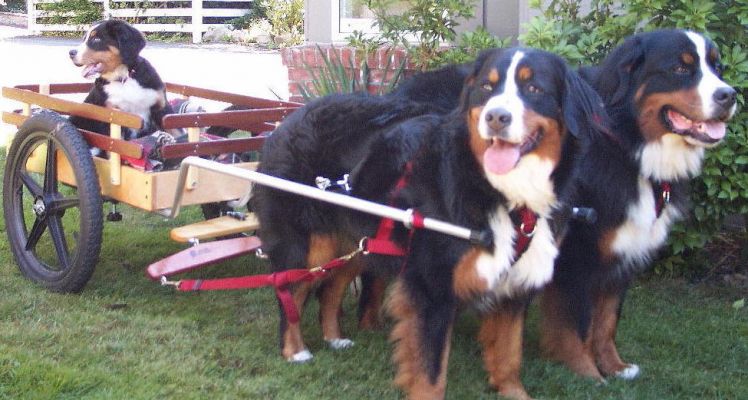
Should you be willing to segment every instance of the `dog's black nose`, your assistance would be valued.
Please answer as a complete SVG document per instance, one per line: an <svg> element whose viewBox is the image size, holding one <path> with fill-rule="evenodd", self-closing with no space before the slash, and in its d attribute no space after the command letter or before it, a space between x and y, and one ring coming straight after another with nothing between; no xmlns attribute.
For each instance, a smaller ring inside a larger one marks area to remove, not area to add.
<svg viewBox="0 0 748 400"><path fill-rule="evenodd" d="M70 58L72 58L76 56L77 54L77 50L73 49L74 50L70 50L69 53Z"/></svg>
<svg viewBox="0 0 748 400"><path fill-rule="evenodd" d="M497 108L490 110L486 113L485 118L486 122L490 128L494 131L498 132L502 130L511 124L512 118L512 114L504 108Z"/></svg>
<svg viewBox="0 0 748 400"><path fill-rule="evenodd" d="M713 97L714 102L720 106L725 109L729 109L735 104L736 100L736 92L733 88L729 87L723 87L718 89L714 92Z"/></svg>

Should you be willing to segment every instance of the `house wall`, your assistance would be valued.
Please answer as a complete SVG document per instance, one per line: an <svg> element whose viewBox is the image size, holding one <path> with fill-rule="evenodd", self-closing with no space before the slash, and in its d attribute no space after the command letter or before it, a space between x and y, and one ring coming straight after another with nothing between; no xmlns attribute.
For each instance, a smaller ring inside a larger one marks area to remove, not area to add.
<svg viewBox="0 0 748 400"><path fill-rule="evenodd" d="M532 16L538 12L530 9L528 0L476 0L474 18L462 22L457 31L470 31L480 26L485 26L492 33L502 38L511 36L516 39L522 28L522 24L529 21ZM305 0L306 17L305 22L305 34L308 42L323 43L345 43L348 33L342 33L338 32L339 8L339 0Z"/></svg>

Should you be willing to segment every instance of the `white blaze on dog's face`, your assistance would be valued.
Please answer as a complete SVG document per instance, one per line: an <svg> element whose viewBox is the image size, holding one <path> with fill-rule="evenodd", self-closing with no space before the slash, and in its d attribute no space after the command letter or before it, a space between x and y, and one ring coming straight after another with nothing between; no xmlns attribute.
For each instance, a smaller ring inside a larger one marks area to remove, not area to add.
<svg viewBox="0 0 748 400"><path fill-rule="evenodd" d="M123 21L115 20L107 20L92 26L86 34L82 42L77 48L70 51L69 55L72 61L76 66L83 67L82 74L85 78L93 78L99 75L103 76L126 73L132 68L140 52L145 45L145 39L139 31Z"/></svg>
<svg viewBox="0 0 748 400"><path fill-rule="evenodd" d="M660 180L675 180L698 174L705 149L717 145L724 139L727 130L726 123L736 112L736 91L720 78L719 54L715 45L703 36L693 32L674 30L660 34L668 35L668 39L649 44L652 48L647 50L646 57L632 68L631 75L635 77L635 100L638 112L637 121L645 142L640 154L643 175Z"/></svg>
<svg viewBox="0 0 748 400"><path fill-rule="evenodd" d="M731 118L735 113L737 106L736 102L730 99L735 97L735 91L720 78L715 71L719 56L716 48L713 44L708 47L707 40L702 36L693 32L686 32L689 38L695 45L699 61L699 68L701 72L701 78L698 83L696 89L702 102L702 112L704 116L724 120ZM712 65L707 61L711 60Z"/></svg>
<svg viewBox="0 0 748 400"><path fill-rule="evenodd" d="M540 213L547 213L555 202L555 193L550 176L561 158L562 141L566 133L561 122L561 106L565 70L543 52L528 49L503 52L491 59L487 60L473 79L472 88L467 92L468 124L471 134L470 145L476 159L483 169L487 180L508 199L511 207L525 205Z"/></svg>

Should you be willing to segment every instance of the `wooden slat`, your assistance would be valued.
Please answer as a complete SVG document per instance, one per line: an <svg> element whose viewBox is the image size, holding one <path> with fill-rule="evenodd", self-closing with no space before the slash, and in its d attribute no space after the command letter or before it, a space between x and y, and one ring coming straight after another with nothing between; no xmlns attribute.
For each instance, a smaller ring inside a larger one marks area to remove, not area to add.
<svg viewBox="0 0 748 400"><path fill-rule="evenodd" d="M144 150L143 150L142 146L136 143L120 139L115 139L105 135L94 132L81 129L78 129L90 145L106 151L116 153L128 157L138 159L142 158Z"/></svg>
<svg viewBox="0 0 748 400"><path fill-rule="evenodd" d="M256 230L259 226L259 222L254 214L250 212L243 221L229 216L223 216L172 229L169 234L172 240L180 242L188 242L191 238L202 240L208 239Z"/></svg>
<svg viewBox="0 0 748 400"><path fill-rule="evenodd" d="M210 155L214 155L230 153L237 153L251 151L259 151L262 147L265 137L251 137L253 138L227 139L194 143L180 143L163 145L160 151L163 158L168 159L181 158L193 155L197 156Z"/></svg>
<svg viewBox="0 0 748 400"><path fill-rule="evenodd" d="M70 114L95 120L108 123L112 123L139 130L142 126L142 119L136 115L108 108L82 103L60 99L26 90L7 87L2 87L2 95L7 98L25 103L37 105L44 108L67 114Z"/></svg>
<svg viewBox="0 0 748 400"><path fill-rule="evenodd" d="M158 280L162 277L185 272L256 251L261 245L261 241L256 236L252 236L202 243L183 250L156 262L148 266L146 270L149 277L154 280Z"/></svg>
<svg viewBox="0 0 748 400"><path fill-rule="evenodd" d="M296 109L294 108L264 108L260 109L228 111L213 113L200 112L196 113L170 114L163 117L162 123L164 129L170 129L192 127L204 127L215 126L228 127L238 129L246 129L249 125L256 126L261 123L279 121Z"/></svg>
<svg viewBox="0 0 748 400"><path fill-rule="evenodd" d="M108 160L97 157L93 157L101 189L101 195L146 211L154 211L172 208L178 181L179 171L175 170L156 172L146 172L127 166L121 166L121 185L113 185L110 181L110 168ZM200 180L195 190L185 191L182 202L183 206L231 200L243 197L251 187L251 182L210 171L201 171ZM66 158L58 155L58 179L62 182L75 186L76 182L72 168ZM256 162L232 164L241 168L254 169L258 166Z"/></svg>
<svg viewBox="0 0 748 400"><path fill-rule="evenodd" d="M155 9L132 9L111 9L110 13L112 17L119 18L144 17L168 17L191 16L195 13L189 8ZM240 17L245 15L251 11L248 9L231 9L205 8L202 12L202 17ZM48 13L51 15L57 15L53 13Z"/></svg>
<svg viewBox="0 0 748 400"><path fill-rule="evenodd" d="M114 152L127 157L139 159L143 156L143 148L138 144L119 139L115 139L105 135L81 129L77 129L88 143L90 145L110 152ZM29 117L15 113L2 112L2 118L3 122L13 125L18 126L22 125Z"/></svg>
<svg viewBox="0 0 748 400"><path fill-rule="evenodd" d="M181 201L183 205L201 204L242 198L251 188L251 183L245 180L233 177L213 171L201 170L198 182L194 189L185 191ZM154 191L153 208L158 209L172 208L177 185L179 173L178 169L156 173L152 173ZM257 162L231 164L236 167L256 170ZM125 186L123 178L123 186Z"/></svg>
<svg viewBox="0 0 748 400"><path fill-rule="evenodd" d="M250 96L240 95L232 93L177 84L167 82L166 87L168 92L179 94L183 96L194 96L233 104L246 106L254 108L274 108L283 107L298 108L304 104L299 103L264 99Z"/></svg>
<svg viewBox="0 0 748 400"><path fill-rule="evenodd" d="M61 94L82 93L88 93L93 85L93 83L88 82L84 82L80 83L55 83L49 84L50 94ZM40 85L36 84L30 85L18 85L14 86L15 88L25 90L33 91L38 93Z"/></svg>
<svg viewBox="0 0 748 400"><path fill-rule="evenodd" d="M5 123L12 125L19 126L23 124L28 117L25 116L21 114L8 112L2 112L2 121Z"/></svg>

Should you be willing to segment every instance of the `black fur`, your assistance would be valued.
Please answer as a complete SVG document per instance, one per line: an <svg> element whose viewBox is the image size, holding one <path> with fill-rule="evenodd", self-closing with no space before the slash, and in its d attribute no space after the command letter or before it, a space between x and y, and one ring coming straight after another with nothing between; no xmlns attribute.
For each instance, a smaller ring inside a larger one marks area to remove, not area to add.
<svg viewBox="0 0 748 400"><path fill-rule="evenodd" d="M120 85L127 80L137 81L137 87L130 87L134 90L152 90L161 94L158 99L149 99L154 101L147 109L142 128L138 130L123 129L123 138L132 139L150 134L158 130L162 130L162 117L174 112L166 99L165 85L152 65L138 53L146 46L146 41L142 33L124 21L112 19L94 24L87 36L88 40L84 44L86 51L107 53L111 52L113 47L118 52L121 64L126 67L126 75L106 73L96 78L92 89L83 102L96 105L120 109L129 112L134 112L127 103L120 103L108 95L107 88L111 85ZM77 116L70 116L71 122L79 128L108 135L110 126L106 123ZM80 57L79 50L70 50L70 57L76 63L76 58ZM91 31L97 32L94 36L89 35ZM137 98L138 94L133 92L132 97ZM116 76L114 81L110 80L111 76ZM137 107L144 107L141 103Z"/></svg>
<svg viewBox="0 0 748 400"><path fill-rule="evenodd" d="M559 202L563 204L574 194L567 187L575 171L575 154L589 136L598 134L605 117L599 97L559 58L548 53L529 49L485 51L473 65L454 67L421 77L389 96L374 98L367 96L333 96L313 102L292 114L266 142L259 171L310 185L316 176L338 177L351 171L352 195L403 208L413 208L425 215L478 230L488 231L491 214L507 207L505 195L491 184L470 145L471 137L468 115L473 108L484 106L489 99L503 92L503 83L485 90L490 68L505 72L513 55L521 50L525 55L522 61L534 69L532 83L544 90L541 94L529 92L523 81L520 96L524 105L542 117L559 122L562 129L573 130L565 138L559 161L551 177ZM454 270L460 260L476 244L427 230L416 230L412 236L400 225L394 238L410 250L403 265L401 259L369 255L364 261L377 269L403 266L401 277L407 297L416 309L420 330L411 334L418 336L422 347L418 350L428 376L433 383L439 377L442 356L458 303L463 300L476 301L515 313L522 313L534 289L521 290L511 298L480 292L473 299L458 298L452 290ZM355 243L362 237L373 235L378 222L377 218L255 185L251 202L261 224L259 235L275 269L304 268L311 233L334 233L343 240ZM392 192L394 184L403 174L407 162L413 166L404 189ZM465 77L460 96L456 92L456 77ZM495 243L490 242L479 248L491 252ZM428 110L452 110L429 114ZM510 223L502 229L515 229Z"/></svg>
<svg viewBox="0 0 748 400"><path fill-rule="evenodd" d="M580 74L600 93L611 121L611 129L604 135L595 136L580 161L580 171L575 184L579 194L577 205L594 208L598 216L596 225L573 221L556 263L552 284L562 296L563 309L554 311L560 313L568 326L574 328L582 341L587 340L594 326L592 321L596 299L608 296L618 297L621 305L626 290L635 274L648 266L648 260L656 256L656 248L650 249L646 256L634 261L621 254L610 255L606 250L605 235L617 230L627 221L629 209L642 197L640 179L657 182L662 180L646 175L642 169L642 150L652 138L647 139L640 129L642 118L664 118L661 114L645 116L640 108L649 95L667 95L693 89L706 71L700 71L697 62L683 65L692 69L690 74L672 72L683 63L683 53L695 54L695 46L683 30L662 30L632 36L611 52L600 66L582 68ZM688 207L688 172L670 181L672 191L667 209L684 215ZM600 370L602 375L617 372ZM715 68L714 60L710 60L711 68ZM545 332L550 337L554 332Z"/></svg>

